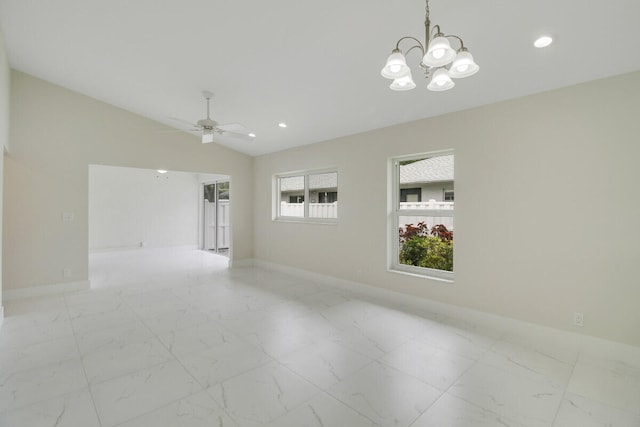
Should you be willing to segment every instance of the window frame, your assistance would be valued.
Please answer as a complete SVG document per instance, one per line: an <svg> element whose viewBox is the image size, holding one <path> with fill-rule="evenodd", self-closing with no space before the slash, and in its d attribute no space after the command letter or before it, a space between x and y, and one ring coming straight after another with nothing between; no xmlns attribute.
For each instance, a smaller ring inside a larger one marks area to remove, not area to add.
<svg viewBox="0 0 640 427"><path fill-rule="evenodd" d="M446 217L451 217L455 220L455 207L451 210L417 209L400 209L400 163L409 160L415 160L448 155L455 155L453 149L444 150L389 157L388 162L388 218L387 271L453 283L455 267L453 271L448 271L403 264L399 262L400 249L398 232L400 217L405 216ZM454 167L454 187L455 185L455 165ZM455 244L454 246L454 261L455 259Z"/></svg>
<svg viewBox="0 0 640 427"><path fill-rule="evenodd" d="M280 222L296 222L322 224L336 224L339 219L339 215L335 218L323 218L309 217L309 207L310 201L309 176L312 175L330 173L336 173L336 193L339 194L339 170L335 167L329 168L304 170L281 173L274 174L272 181L272 200L273 204L272 215L272 220ZM304 213L302 217L294 216L284 216L280 214L281 201L280 182L280 178L297 177L303 175L304 187Z"/></svg>

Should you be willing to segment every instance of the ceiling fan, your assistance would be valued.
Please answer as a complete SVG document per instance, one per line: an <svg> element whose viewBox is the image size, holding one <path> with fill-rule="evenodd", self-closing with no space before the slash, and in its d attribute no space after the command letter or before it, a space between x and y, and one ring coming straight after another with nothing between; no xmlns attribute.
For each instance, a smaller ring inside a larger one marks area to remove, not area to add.
<svg viewBox="0 0 640 427"><path fill-rule="evenodd" d="M209 91L203 91L202 94L206 100L207 110L206 118L198 120L196 123L187 122L179 119L174 119L182 122L187 123L192 127L189 131L198 131L202 133L202 143L209 143L214 142L214 136L217 134L222 136L247 140L252 140L255 138L255 134L246 131L246 129L241 125L236 123L222 124L210 118L210 103L213 93Z"/></svg>

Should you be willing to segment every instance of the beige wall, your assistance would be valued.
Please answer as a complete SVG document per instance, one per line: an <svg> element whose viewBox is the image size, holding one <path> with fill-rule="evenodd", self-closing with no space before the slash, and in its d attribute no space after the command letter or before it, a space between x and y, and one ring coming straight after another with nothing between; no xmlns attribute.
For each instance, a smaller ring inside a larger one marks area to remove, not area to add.
<svg viewBox="0 0 640 427"><path fill-rule="evenodd" d="M0 239L2 239L3 232L2 223L3 213L2 204L4 164L4 151L9 148L9 129L10 107L10 67L9 67L2 29L0 27L0 149L1 153L0 158ZM0 277L0 321L1 323L3 318L2 291L2 280ZM2 249L0 246L0 276L2 275Z"/></svg>
<svg viewBox="0 0 640 427"><path fill-rule="evenodd" d="M640 273L640 199L638 195L640 147L640 72L629 74L478 108L258 157L255 161L255 258L291 266L474 309L562 329L571 329L573 311L584 312L584 327L579 332L640 346ZM456 151L456 207L455 284L387 272L387 159L392 156L452 148ZM274 173L338 166L340 217L338 225L323 225L275 222L271 220L271 180ZM442 94L424 92L431 103Z"/></svg>
<svg viewBox="0 0 640 427"><path fill-rule="evenodd" d="M4 258L3 285L5 290L84 281L88 278L88 167L93 164L225 174L230 175L234 186L232 217L233 259L253 257L252 207L253 203L253 158L214 144L201 145L197 137L178 132L166 133L167 128L155 122L22 73L13 71L11 81L11 150L5 160ZM62 223L62 212L74 212L75 222ZM62 268L71 268L72 277L62 278Z"/></svg>

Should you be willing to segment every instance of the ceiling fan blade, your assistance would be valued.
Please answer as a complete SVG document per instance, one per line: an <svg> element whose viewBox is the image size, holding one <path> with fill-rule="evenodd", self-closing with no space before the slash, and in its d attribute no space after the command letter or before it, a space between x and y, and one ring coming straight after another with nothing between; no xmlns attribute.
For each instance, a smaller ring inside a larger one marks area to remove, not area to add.
<svg viewBox="0 0 640 427"><path fill-rule="evenodd" d="M218 124L217 127L218 128L225 131L244 133L247 131L246 127L241 124L237 123L227 123L223 124Z"/></svg>
<svg viewBox="0 0 640 427"><path fill-rule="evenodd" d="M191 127L199 128L199 126L195 123L181 119L172 117L167 117L171 120L179 122L185 124L189 125Z"/></svg>
<svg viewBox="0 0 640 427"><path fill-rule="evenodd" d="M255 139L254 138L245 133L233 132L221 129L218 130L221 132L219 132L222 136L251 141Z"/></svg>

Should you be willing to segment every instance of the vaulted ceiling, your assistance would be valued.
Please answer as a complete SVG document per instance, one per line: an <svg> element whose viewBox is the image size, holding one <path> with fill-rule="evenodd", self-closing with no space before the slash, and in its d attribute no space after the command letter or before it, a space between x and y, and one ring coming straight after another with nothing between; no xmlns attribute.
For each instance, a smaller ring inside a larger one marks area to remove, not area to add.
<svg viewBox="0 0 640 427"><path fill-rule="evenodd" d="M226 0L0 0L0 20L11 67L182 130L189 127L182 121L193 122L206 116L202 89L214 92L212 117L219 122L240 123L258 136L252 142L220 137L217 142L250 155L257 155L477 106L640 69L639 26L640 2L636 0L548 0L526 1L502 0L430 0L431 24L439 24L445 33L460 35L482 69L473 77L457 80L454 90L433 93L426 89L427 82L418 73L419 55L415 51L406 56L418 88L408 92L392 92L379 72L399 38L406 35L424 39L424 0L331 0L315 1L293 0L250 1ZM533 40L544 32L553 35L556 42L544 50L533 47ZM280 121L288 124L288 128L279 128Z"/></svg>

